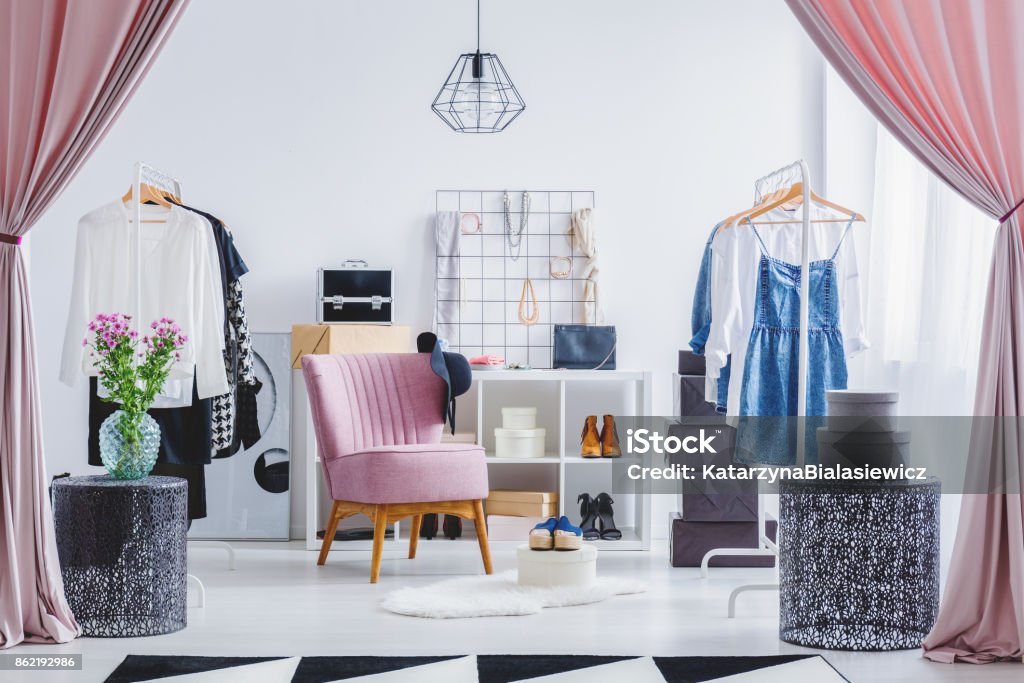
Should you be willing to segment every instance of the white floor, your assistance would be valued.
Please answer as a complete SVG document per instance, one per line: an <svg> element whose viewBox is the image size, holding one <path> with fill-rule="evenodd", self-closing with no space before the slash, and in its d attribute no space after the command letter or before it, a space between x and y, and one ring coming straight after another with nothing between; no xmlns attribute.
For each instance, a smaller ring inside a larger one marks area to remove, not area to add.
<svg viewBox="0 0 1024 683"><path fill-rule="evenodd" d="M663 545L651 552L604 552L599 559L599 573L627 575L649 583L648 593L616 597L596 605L546 610L542 615L455 620L426 620L395 615L381 610L378 603L387 592L403 586L428 584L451 576L482 571L475 541L421 540L418 559L409 561L398 550L387 552L379 584L368 585L369 559L366 552L333 552L326 567L315 567L316 555L301 548L299 544L238 544L237 571L228 571L224 553L210 548L191 551L191 571L201 577L207 588L206 609L189 609L189 627L172 635L134 639L80 639L61 646L19 646L8 653L83 653L84 672L46 673L0 673L3 683L84 682L102 681L127 654L237 655L242 656L332 655L400 655L565 653L681 656L690 655L762 655L818 652L781 643L777 636L777 593L754 593L740 599L738 619L726 619L726 599L732 588L748 579L771 580L774 570L720 569L703 581L696 569L671 569ZM908 681L1020 682L1024 677L1021 664L943 665L923 661L919 651L885 653L821 652L851 682ZM514 544L502 543L494 548L495 571L515 568Z"/></svg>

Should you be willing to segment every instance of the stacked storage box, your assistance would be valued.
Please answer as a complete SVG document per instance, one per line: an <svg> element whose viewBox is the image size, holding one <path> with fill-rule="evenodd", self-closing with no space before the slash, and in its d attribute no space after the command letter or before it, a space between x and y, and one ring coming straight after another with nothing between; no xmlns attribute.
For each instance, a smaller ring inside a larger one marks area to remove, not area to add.
<svg viewBox="0 0 1024 683"><path fill-rule="evenodd" d="M531 529L547 519L558 515L558 493L554 491L536 491L505 489L492 489L485 503L485 509L487 513L488 535L491 540L508 540L525 541Z"/></svg>
<svg viewBox="0 0 1024 683"><path fill-rule="evenodd" d="M504 489L492 489L485 505L487 516L489 537L493 540L509 540L524 541L533 527L558 513L558 493L553 492ZM502 427L494 429L496 458L539 458L545 456L545 445L546 429L536 427L537 407L502 407Z"/></svg>
<svg viewBox="0 0 1024 683"><path fill-rule="evenodd" d="M670 516L670 559L673 567L699 567L706 552L718 548L755 548L758 544L757 489L756 482L722 481L722 491L713 490L709 482L682 481L680 511ZM702 455L701 463L726 466L732 463L735 429L725 423L725 417L716 413L714 404L705 401L704 358L686 350L679 353L678 391L676 395L676 411L682 421L670 427L670 435L681 438L710 428L721 433L716 436L717 453L712 460ZM711 567L774 567L774 556L717 556L710 561ZM766 522L766 530L771 539L777 536L777 522L769 518ZM672 462L694 464L693 456L671 457Z"/></svg>
<svg viewBox="0 0 1024 683"><path fill-rule="evenodd" d="M503 407L502 412L503 427L494 429L495 441L495 457L502 458L517 458L544 457L546 429L536 427L536 419L537 409L533 407Z"/></svg>
<svg viewBox="0 0 1024 683"><path fill-rule="evenodd" d="M940 585L940 509L941 481L933 476L923 480L785 481L780 484L780 517L786 526L786 542L780 550L779 638L787 643L819 649L884 651L920 648L922 640L932 629L938 612ZM828 467L896 467L909 463L910 432L897 429L898 392L828 391L827 426L817 429L818 463Z"/></svg>
<svg viewBox="0 0 1024 683"><path fill-rule="evenodd" d="M897 430L897 409L899 396L898 392L838 391L827 391L828 410L827 427L820 427L817 432L818 461L822 465L829 467L838 465L844 467L894 467L907 463L910 441L910 432Z"/></svg>

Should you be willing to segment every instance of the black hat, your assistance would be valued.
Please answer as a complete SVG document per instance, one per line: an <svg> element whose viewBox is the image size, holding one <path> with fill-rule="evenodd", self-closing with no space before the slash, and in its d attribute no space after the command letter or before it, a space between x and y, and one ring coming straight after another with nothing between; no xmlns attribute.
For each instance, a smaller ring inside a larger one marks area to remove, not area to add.
<svg viewBox="0 0 1024 683"><path fill-rule="evenodd" d="M445 381L447 388L447 392L442 409L442 413L451 427L451 432L455 434L455 397L467 393L472 383L472 372L467 359L461 354L443 351L440 342L435 334L428 332L423 332L417 338L417 348L420 353L431 353L430 363L432 371Z"/></svg>

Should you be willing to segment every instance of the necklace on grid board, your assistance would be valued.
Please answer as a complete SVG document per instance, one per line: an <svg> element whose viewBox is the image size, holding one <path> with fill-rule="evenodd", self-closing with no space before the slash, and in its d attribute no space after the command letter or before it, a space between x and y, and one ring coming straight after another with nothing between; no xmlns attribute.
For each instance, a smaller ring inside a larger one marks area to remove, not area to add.
<svg viewBox="0 0 1024 683"><path fill-rule="evenodd" d="M513 229L511 214L511 201L507 190L503 196L505 233L509 248L509 253L511 260L516 261L520 258L522 235L528 233L529 215L531 201L529 193L524 191L521 197L521 212L518 230Z"/></svg>

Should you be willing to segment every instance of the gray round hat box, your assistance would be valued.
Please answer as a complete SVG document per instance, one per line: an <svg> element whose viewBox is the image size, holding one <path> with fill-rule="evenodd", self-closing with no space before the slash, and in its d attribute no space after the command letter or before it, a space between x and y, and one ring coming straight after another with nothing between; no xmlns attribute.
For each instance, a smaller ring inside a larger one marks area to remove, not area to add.
<svg viewBox="0 0 1024 683"><path fill-rule="evenodd" d="M899 391L872 391L828 390L826 394L828 405L828 429L833 432L893 432L896 428Z"/></svg>

